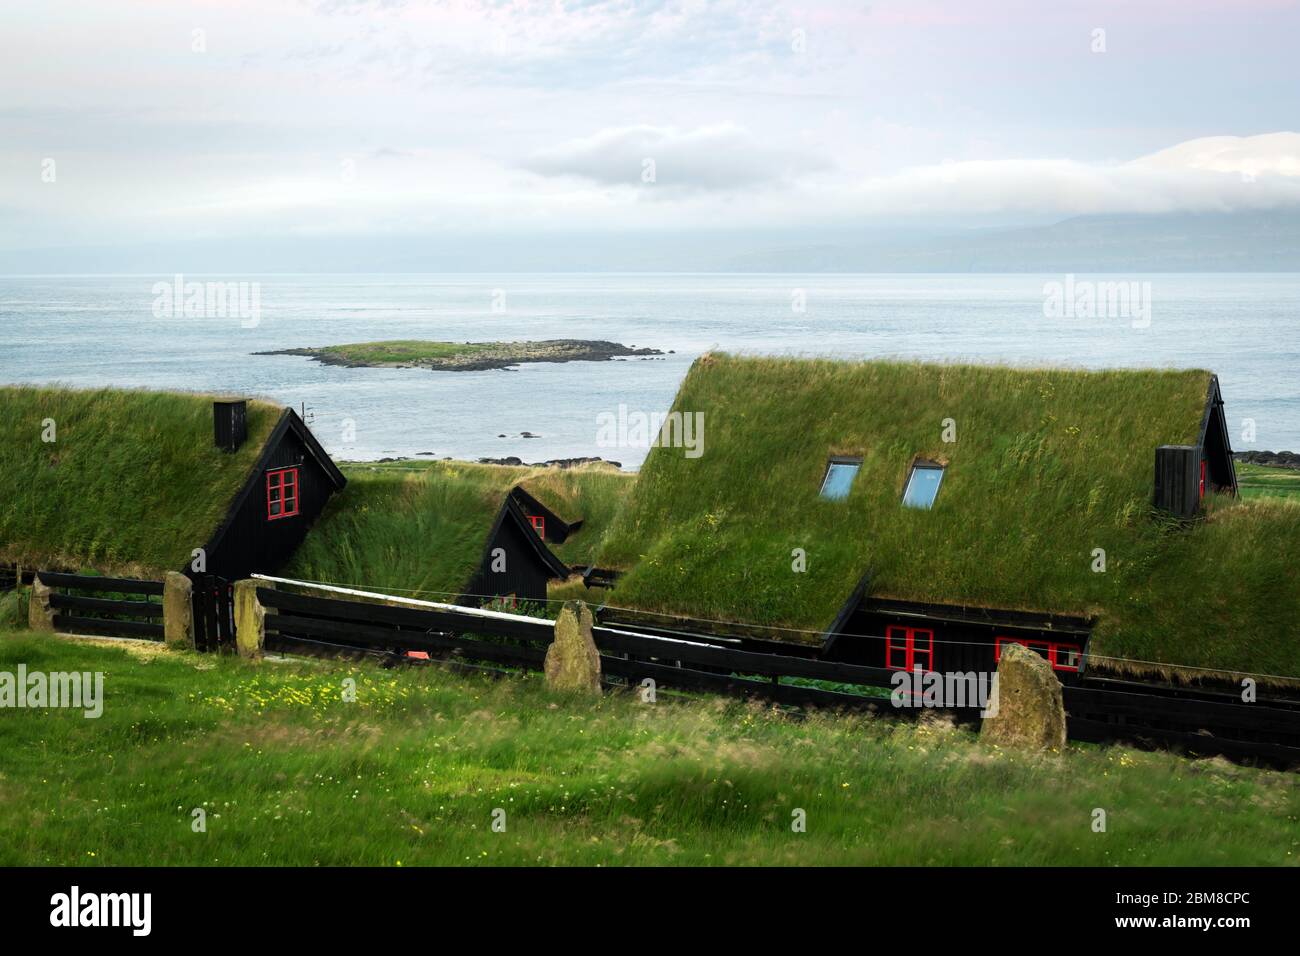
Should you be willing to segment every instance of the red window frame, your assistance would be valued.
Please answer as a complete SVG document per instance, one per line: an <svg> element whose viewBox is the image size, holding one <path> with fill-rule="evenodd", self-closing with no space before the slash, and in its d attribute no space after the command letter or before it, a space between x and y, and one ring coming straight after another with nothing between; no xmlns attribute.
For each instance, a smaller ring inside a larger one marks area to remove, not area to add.
<svg viewBox="0 0 1300 956"><path fill-rule="evenodd" d="M919 658L924 656L924 665L920 668L925 671L933 670L933 651L934 637L933 630L892 625L886 628L886 663L890 670L911 671L921 665ZM896 653L902 653L902 665L896 663ZM918 641L923 645L918 648Z"/></svg>
<svg viewBox="0 0 1300 956"><path fill-rule="evenodd" d="M1200 463L1199 497L1203 499L1205 495L1206 481L1206 462L1203 458Z"/></svg>
<svg viewBox="0 0 1300 956"><path fill-rule="evenodd" d="M532 527L540 537L545 537L545 522L543 516L528 516Z"/></svg>
<svg viewBox="0 0 1300 956"><path fill-rule="evenodd" d="M1042 654L1054 670L1078 672L1082 661L1082 647L1076 644L1007 636L997 636L995 642L995 663L1000 661L1003 645L1007 643L1015 643L1036 651L1046 651ZM1064 662L1072 651L1076 656L1073 666Z"/></svg>
<svg viewBox="0 0 1300 956"><path fill-rule="evenodd" d="M267 520L276 520L297 515L299 511L299 468L293 467L268 471L266 475L267 503Z"/></svg>

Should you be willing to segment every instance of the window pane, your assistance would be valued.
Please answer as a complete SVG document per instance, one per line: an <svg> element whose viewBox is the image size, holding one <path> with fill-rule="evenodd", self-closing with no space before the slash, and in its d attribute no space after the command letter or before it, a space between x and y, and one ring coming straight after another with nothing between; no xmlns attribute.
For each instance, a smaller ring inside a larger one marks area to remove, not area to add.
<svg viewBox="0 0 1300 956"><path fill-rule="evenodd" d="M940 486L944 469L936 467L914 467L906 488L903 501L904 505L911 507L928 509L932 506Z"/></svg>
<svg viewBox="0 0 1300 956"><path fill-rule="evenodd" d="M860 467L858 463L850 463L832 462L829 466L826 473L821 491L821 496L826 499L837 500L843 499L848 496L853 480Z"/></svg>

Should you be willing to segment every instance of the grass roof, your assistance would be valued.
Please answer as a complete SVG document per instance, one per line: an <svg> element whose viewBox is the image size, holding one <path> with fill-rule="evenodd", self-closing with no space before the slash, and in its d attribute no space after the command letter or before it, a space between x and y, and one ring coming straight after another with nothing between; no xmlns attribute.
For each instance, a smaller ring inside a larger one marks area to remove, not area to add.
<svg viewBox="0 0 1300 956"><path fill-rule="evenodd" d="M248 404L248 439L238 452L228 455L214 446L212 396L116 389L77 390L39 387L2 387L0 395L0 562L39 568L94 569L105 573L152 576L187 566L193 549L206 545L250 471L282 411L276 405L255 400ZM47 422L53 422L53 441L42 440L50 435Z"/></svg>
<svg viewBox="0 0 1300 956"><path fill-rule="evenodd" d="M593 561L604 531L631 484L631 476L608 468L540 469L446 461L378 463L345 463L341 466L349 485L333 498L284 572L288 576L333 583L350 584L434 600L446 600L462 593L474 574L495 518L511 488L521 483L544 503L571 518L584 518L584 526L561 545L550 545L559 558L571 566Z"/></svg>
<svg viewBox="0 0 1300 956"><path fill-rule="evenodd" d="M673 410L704 415L704 454L690 459L677 448L653 448L624 509L609 530L599 563L629 570L618 586L616 603L652 611L793 628L810 638L829 625L865 571L871 571L874 596L1096 616L1095 653L1174 664L1300 675L1298 640L1283 634L1300 615L1300 589L1293 572L1300 527L1300 504L1212 500L1208 519L1185 531L1151 514L1154 450L1160 444L1193 444L1198 438L1212 374L1205 371L1085 371L879 361L859 363L708 355L693 365L677 396ZM919 457L947 464L936 505L929 512L900 506L909 467ZM829 502L818 495L829 457L860 456L863 462L846 500ZM806 552L807 571L792 570L794 549ZM1095 549L1105 550L1106 572L1093 571ZM951 418L957 441L942 440Z"/></svg>

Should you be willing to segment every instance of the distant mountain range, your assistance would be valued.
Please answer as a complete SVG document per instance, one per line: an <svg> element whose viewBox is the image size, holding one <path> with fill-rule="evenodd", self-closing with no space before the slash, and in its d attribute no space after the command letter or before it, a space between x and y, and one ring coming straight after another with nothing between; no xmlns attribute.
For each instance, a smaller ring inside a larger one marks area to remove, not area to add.
<svg viewBox="0 0 1300 956"><path fill-rule="evenodd" d="M469 273L544 272L1038 272L1300 272L1300 209L1256 212L1078 217L1047 225L972 229L905 226L792 230L788 232L730 230L605 234L406 236L330 238L241 238L132 245L0 251L0 274L153 273L231 274L280 272Z"/></svg>
<svg viewBox="0 0 1300 956"><path fill-rule="evenodd" d="M724 271L887 272L1065 272L1300 271L1300 211L1250 213L1100 216L1073 218L1045 226L973 231L890 241L881 238L855 243L793 246L735 256L723 266Z"/></svg>

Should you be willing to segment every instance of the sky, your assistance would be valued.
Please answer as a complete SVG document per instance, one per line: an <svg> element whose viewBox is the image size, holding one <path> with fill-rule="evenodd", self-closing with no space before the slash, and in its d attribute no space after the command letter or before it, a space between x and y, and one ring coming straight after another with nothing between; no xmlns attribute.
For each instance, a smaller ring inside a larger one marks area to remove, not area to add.
<svg viewBox="0 0 1300 956"><path fill-rule="evenodd" d="M889 0L867 3L785 3L745 0L667 2L426 2L403 0L6 0L0 19L0 250L259 237L468 237L675 230L787 230L915 225L1032 224L1085 214L1300 208L1300 0Z"/></svg>

